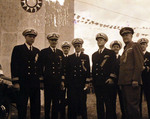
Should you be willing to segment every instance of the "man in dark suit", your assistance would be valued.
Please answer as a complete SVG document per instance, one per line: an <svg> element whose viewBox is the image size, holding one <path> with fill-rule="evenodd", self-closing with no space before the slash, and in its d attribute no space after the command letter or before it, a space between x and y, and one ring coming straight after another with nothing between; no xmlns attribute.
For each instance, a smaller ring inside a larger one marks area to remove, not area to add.
<svg viewBox="0 0 150 119"><path fill-rule="evenodd" d="M15 46L12 53L11 62L11 75L14 82L15 80L16 84L13 85L19 85L20 89L19 94L19 104L17 105L18 109L18 118L21 119L26 119L27 108L28 98L30 98L30 113L31 119L40 119L40 89L39 82L40 84L39 77L39 76L37 72L38 64L37 66L37 61L38 57L39 49L38 49L32 45L34 42L37 35L37 32L33 29L27 29L22 33L26 40L26 41L24 44Z"/></svg>
<svg viewBox="0 0 150 119"><path fill-rule="evenodd" d="M120 58L119 52L122 47L122 43L120 41L116 40L114 42L113 40L110 44L111 51L112 50L115 52L116 56L116 62L115 71L116 69L115 73L117 77L115 83L115 90L116 90L114 94L114 104L115 114L116 116L115 116L117 119L116 111L116 103L117 93L119 97L120 107L122 114L122 119L125 119L125 111L123 103L123 100L122 93L118 85L119 72Z"/></svg>
<svg viewBox="0 0 150 119"><path fill-rule="evenodd" d="M41 78L43 77L44 84L44 88L45 106L45 119L58 119L59 104L59 100L61 84L64 86L64 81L63 83L62 77L64 80L64 77L62 71L62 64L63 52L60 50L56 48L57 42L58 44L59 34L57 33L51 33L47 36L48 42L49 40L50 46L48 48L42 49L40 53L38 63L39 61L40 66L39 70ZM50 117L50 113L51 103L52 101L52 114Z"/></svg>
<svg viewBox="0 0 150 119"><path fill-rule="evenodd" d="M85 54L81 53L82 43L83 45L83 40L81 38L77 38L72 41L75 51L75 53L74 53L68 57L67 70L67 77L68 93L68 103L69 101L68 108L68 119L77 119L77 116L80 111L80 113L82 117L82 119L87 119L87 113L86 100L87 98L86 89L88 85L87 78L91 77L90 76L90 67L89 56Z"/></svg>
<svg viewBox="0 0 150 119"><path fill-rule="evenodd" d="M67 104L67 97L66 99L67 95L66 93L67 89L67 85L66 81L64 81L65 83L65 87L62 91L61 89L60 96L60 115L61 119L66 119L66 114L65 116L66 113L65 108ZM66 78L66 67L68 59L68 57L70 49L71 46L69 42L65 41L62 43L61 49L62 47L63 55L63 63L62 61L63 67L63 73Z"/></svg>
<svg viewBox="0 0 150 119"><path fill-rule="evenodd" d="M92 69L93 85L94 87L96 96L97 112L98 119L114 119L115 111L113 108L113 106L109 106L113 104L114 96L114 85L115 79L116 77L114 73L115 73L115 68L114 70L116 58L115 52L106 48L105 49L105 45L108 40L108 38L106 34L102 33L98 33L96 36L97 43L99 47L98 51L92 54L92 64L93 62ZM106 107L106 116L105 114L104 107L104 103Z"/></svg>
<svg viewBox="0 0 150 119"><path fill-rule="evenodd" d="M134 30L130 27L125 27L120 30L120 34L122 37L125 44L124 50L122 55L120 59L120 65L119 76L118 85L120 85L122 91L124 104L126 111L126 118L129 119L140 119L139 105L140 101L140 96L141 86L140 86L142 82L141 75L143 69L143 65L144 61L142 49L139 43L135 43L132 41L133 33L134 35Z"/></svg>
<svg viewBox="0 0 150 119"><path fill-rule="evenodd" d="M146 98L148 110L148 115L150 119L150 91L149 93L150 89L150 54L147 50L146 52L146 49L148 45L149 40L146 38L142 38L138 40L138 43L142 44L141 45L144 56L144 69L142 73L142 77L143 85L144 92ZM141 108L142 109L142 96L143 92L142 94L141 92L141 105L140 103ZM141 113L142 113L142 111L141 109Z"/></svg>

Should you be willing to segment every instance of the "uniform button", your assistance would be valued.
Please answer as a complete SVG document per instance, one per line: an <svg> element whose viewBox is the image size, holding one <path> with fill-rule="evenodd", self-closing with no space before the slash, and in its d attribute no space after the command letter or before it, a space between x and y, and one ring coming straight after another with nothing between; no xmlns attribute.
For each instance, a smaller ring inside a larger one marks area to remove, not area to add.
<svg viewBox="0 0 150 119"><path fill-rule="evenodd" d="M55 69L53 66L52 69Z"/></svg>
<svg viewBox="0 0 150 119"><path fill-rule="evenodd" d="M103 75L103 73L100 74Z"/></svg>
<svg viewBox="0 0 150 119"><path fill-rule="evenodd" d="M35 75L37 74L36 72Z"/></svg>
<svg viewBox="0 0 150 119"><path fill-rule="evenodd" d="M98 68L95 69L98 70Z"/></svg>
<svg viewBox="0 0 150 119"><path fill-rule="evenodd" d="M59 72L58 72L59 74L61 73Z"/></svg>
<svg viewBox="0 0 150 119"><path fill-rule="evenodd" d="M30 68L30 66L27 67Z"/></svg>
<svg viewBox="0 0 150 119"><path fill-rule="evenodd" d="M78 66L81 67L81 65Z"/></svg>
<svg viewBox="0 0 150 119"><path fill-rule="evenodd" d="M30 72L28 72L28 75L30 75Z"/></svg>
<svg viewBox="0 0 150 119"><path fill-rule="evenodd" d="M58 64L59 64L59 63L58 62Z"/></svg>
<svg viewBox="0 0 150 119"><path fill-rule="evenodd" d="M51 63L54 64L54 62Z"/></svg>
<svg viewBox="0 0 150 119"><path fill-rule="evenodd" d="M75 65L74 67L76 67Z"/></svg>
<svg viewBox="0 0 150 119"><path fill-rule="evenodd" d="M35 70L37 68L35 65Z"/></svg>
<svg viewBox="0 0 150 119"><path fill-rule="evenodd" d="M98 75L98 73L95 74Z"/></svg>
<svg viewBox="0 0 150 119"><path fill-rule="evenodd" d="M98 63L95 64L98 65Z"/></svg>
<svg viewBox="0 0 150 119"><path fill-rule="evenodd" d="M27 62L30 63L30 61Z"/></svg>
<svg viewBox="0 0 150 119"><path fill-rule="evenodd" d="M74 76L76 76L75 74Z"/></svg>
<svg viewBox="0 0 150 119"><path fill-rule="evenodd" d="M76 72L76 70L73 71Z"/></svg>
<svg viewBox="0 0 150 119"><path fill-rule="evenodd" d="M55 74L55 72L52 73Z"/></svg>
<svg viewBox="0 0 150 119"><path fill-rule="evenodd" d="M80 71L81 73L81 70Z"/></svg>

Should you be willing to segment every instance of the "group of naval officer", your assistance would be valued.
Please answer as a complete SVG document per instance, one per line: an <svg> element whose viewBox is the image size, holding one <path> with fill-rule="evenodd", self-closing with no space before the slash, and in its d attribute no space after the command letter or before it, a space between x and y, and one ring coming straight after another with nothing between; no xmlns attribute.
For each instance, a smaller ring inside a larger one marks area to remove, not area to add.
<svg viewBox="0 0 150 119"><path fill-rule="evenodd" d="M18 96L19 102L17 102L18 114L18 119L26 119L28 98L30 98L30 115L31 119L40 119L40 88L42 87L44 90L44 105L45 119L59 119L58 113L60 112L60 119L77 119L79 114L83 119L87 119L87 108L86 104L87 96L87 90L89 83L92 82L95 92L96 97L97 119L116 119L116 98L118 93L122 115L122 119L141 119L142 115L140 111L141 109L141 93L143 90L146 97L148 108L149 119L150 117L150 95L149 91L150 87L150 53L146 51L148 44L148 39L144 38L139 39L138 42L133 42L132 39L134 31L131 27L125 27L120 30L120 34L122 38L125 45L122 56L119 55L119 51L122 47L121 41L116 40L111 42L110 47L112 49L107 49L105 45L109 39L105 33L97 33L96 38L97 44L100 49L92 54L92 73L90 73L90 65L89 56L82 51L82 46L84 42L82 38L77 38L73 39L72 43L75 52L73 54L69 55L71 44L67 41L63 42L61 46L62 50L56 48L57 46L60 35L57 33L51 33L46 36L50 45L49 47L41 50L33 46L33 44L38 33L33 29L27 29L22 33L25 38L25 43L14 47L11 58L11 74L14 85L20 89ZM68 114L66 118L65 106L68 105ZM92 77L90 82L89 78Z"/></svg>

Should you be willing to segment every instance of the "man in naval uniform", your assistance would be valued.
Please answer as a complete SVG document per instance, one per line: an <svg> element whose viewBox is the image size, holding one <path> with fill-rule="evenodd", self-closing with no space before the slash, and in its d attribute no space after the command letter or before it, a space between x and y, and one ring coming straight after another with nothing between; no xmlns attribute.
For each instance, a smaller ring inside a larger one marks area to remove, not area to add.
<svg viewBox="0 0 150 119"><path fill-rule="evenodd" d="M60 97L60 111L61 119L66 119L66 114L65 116L66 112L65 109L67 108L65 108L67 104L67 97L66 99L67 95L67 92L66 94L67 90L67 84L65 80L64 84L65 82L65 88L61 90ZM70 44L68 41L64 41L62 44L61 49L62 47L63 55L63 63L62 61L63 67L63 73L66 78L66 67L68 59L68 57L71 45Z"/></svg>
<svg viewBox="0 0 150 119"><path fill-rule="evenodd" d="M115 52L116 56L116 64L115 69L116 71L115 72L116 76L115 87L116 85L115 90L116 90L114 94L114 104L115 114L116 116L115 116L117 119L116 111L116 103L117 93L119 97L120 107L122 114L122 119L125 119L125 111L123 103L123 99L121 91L118 85L119 72L120 58L119 51L120 51L122 47L122 43L120 41L116 40L114 42L113 40L110 44L111 51L112 50Z"/></svg>
<svg viewBox="0 0 150 119"><path fill-rule="evenodd" d="M58 40L60 36L58 33L51 33L47 35L47 38L50 44L50 45L48 48L42 49L40 53L38 63L39 61L40 66L39 70L41 79L43 78L44 88L45 106L45 119L58 119L59 103L59 98L61 86L61 83L63 87L64 85L64 77L62 71L62 64L63 52L60 50L56 48L58 41ZM50 111L51 105L52 102L52 111ZM50 112L52 112L51 116L50 113Z"/></svg>
<svg viewBox="0 0 150 119"><path fill-rule="evenodd" d="M40 83L39 76L37 72L38 65L37 62L39 51L40 50L33 46L34 40L35 42L35 37L37 36L37 32L33 29L27 29L22 33L25 38L26 42L24 44L15 46L12 53L11 60L11 72L12 80L17 83L14 84L14 85L18 85L20 88L19 93L19 97L18 97L20 101L18 105L17 104L18 112L18 118L21 119L26 119L27 109L28 100L30 97L30 115L31 119L40 119Z"/></svg>
<svg viewBox="0 0 150 119"><path fill-rule="evenodd" d="M125 44L124 50L122 55L120 59L120 65L119 76L118 85L120 85L123 97L124 104L126 112L126 118L129 119L140 119L140 113L139 108L140 98L141 86L142 82L141 75L143 69L144 59L142 49L139 43L136 43L132 41L133 33L134 35L134 30L130 27L125 27L120 30L120 34L122 37Z"/></svg>
<svg viewBox="0 0 150 119"><path fill-rule="evenodd" d="M96 40L99 47L98 51L94 52L92 55L92 64L93 62L92 68L92 72L93 84L95 91L96 97L97 113L98 119L114 119L115 111L113 106L109 106L113 104L114 96L114 86L116 76L115 73L115 68L114 70L116 58L115 52L106 48L105 49L105 45L108 40L108 38L106 34L102 33L98 33L96 36ZM105 114L104 107L104 103L106 107L106 116Z"/></svg>
<svg viewBox="0 0 150 119"><path fill-rule="evenodd" d="M72 42L73 47L74 45L75 52L76 53L74 53L68 57L67 70L67 76L66 76L68 88L68 117L69 115L68 119L77 119L77 116L80 111L82 118L83 119L87 119L87 112L86 101L87 97L86 90L88 85L87 78L91 77L90 76L90 67L89 56L85 54L81 53L82 43L83 45L83 40L80 38L75 38Z"/></svg>
<svg viewBox="0 0 150 119"><path fill-rule="evenodd" d="M146 38L142 38L138 40L138 43L142 44L141 45L144 56L144 69L142 73L143 88L147 103L148 112L148 116L150 119L150 54L147 50L146 52L147 45L148 47L149 40ZM141 109L142 109L142 94L144 93L141 93L141 105L140 103ZM142 114L142 110L141 110L141 111Z"/></svg>

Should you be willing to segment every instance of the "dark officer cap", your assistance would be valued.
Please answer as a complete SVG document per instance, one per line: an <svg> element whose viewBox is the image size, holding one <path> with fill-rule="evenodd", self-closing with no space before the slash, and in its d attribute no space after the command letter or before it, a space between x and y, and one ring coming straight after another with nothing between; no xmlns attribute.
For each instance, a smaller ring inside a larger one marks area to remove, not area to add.
<svg viewBox="0 0 150 119"><path fill-rule="evenodd" d="M134 34L134 30L130 27L125 27L121 29L120 32L121 37L123 34L125 34L129 33Z"/></svg>
<svg viewBox="0 0 150 119"><path fill-rule="evenodd" d="M47 37L48 40L54 39L58 40L60 36L58 33L54 32L47 35Z"/></svg>
<svg viewBox="0 0 150 119"><path fill-rule="evenodd" d="M122 48L122 43L120 41L116 40L114 42L113 40L110 44L110 46L111 50L114 45L119 45L120 49Z"/></svg>
<svg viewBox="0 0 150 119"><path fill-rule="evenodd" d="M106 34L104 33L98 33L96 36L96 40L99 38L103 38L107 43L108 39L108 38Z"/></svg>
<svg viewBox="0 0 150 119"><path fill-rule="evenodd" d="M36 37L38 33L36 33L38 32L33 29L27 29L21 34L24 36L30 35L34 35Z"/></svg>

